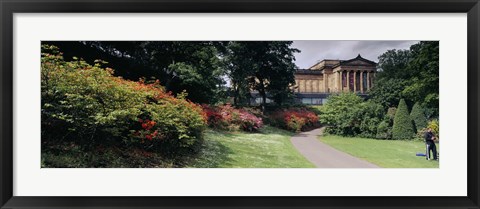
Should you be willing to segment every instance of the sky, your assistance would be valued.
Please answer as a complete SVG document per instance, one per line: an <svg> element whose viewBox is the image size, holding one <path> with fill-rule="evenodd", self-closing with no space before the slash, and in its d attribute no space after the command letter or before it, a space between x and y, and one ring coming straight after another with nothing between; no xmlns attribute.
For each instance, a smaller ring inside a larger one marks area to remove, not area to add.
<svg viewBox="0 0 480 209"><path fill-rule="evenodd" d="M420 41L315 41L310 40L308 41L293 41L292 47L301 50L301 52L294 55L296 59L295 64L301 69L305 69L310 67L323 59L335 59L346 60L354 58L359 54L364 58L378 63L378 57L389 49L408 49L412 45Z"/></svg>

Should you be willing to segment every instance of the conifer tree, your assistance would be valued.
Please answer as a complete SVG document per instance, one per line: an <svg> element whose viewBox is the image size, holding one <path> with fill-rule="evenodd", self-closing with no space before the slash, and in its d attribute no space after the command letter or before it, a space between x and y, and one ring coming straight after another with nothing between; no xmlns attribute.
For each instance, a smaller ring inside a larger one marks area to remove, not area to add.
<svg viewBox="0 0 480 209"><path fill-rule="evenodd" d="M392 133L392 139L412 139L414 136L414 127L408 111L408 108L404 100L405 99L401 99L398 106L395 116L394 121Z"/></svg>
<svg viewBox="0 0 480 209"><path fill-rule="evenodd" d="M426 127L427 127L427 120L425 114L424 108L417 102L418 103L415 103L412 109L410 116L414 123L417 132L421 130Z"/></svg>

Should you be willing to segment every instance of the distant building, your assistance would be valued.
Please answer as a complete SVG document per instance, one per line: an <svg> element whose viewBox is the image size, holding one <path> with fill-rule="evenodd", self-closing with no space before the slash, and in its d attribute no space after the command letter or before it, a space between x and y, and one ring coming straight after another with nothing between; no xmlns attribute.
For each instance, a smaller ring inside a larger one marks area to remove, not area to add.
<svg viewBox="0 0 480 209"><path fill-rule="evenodd" d="M298 70L295 74L295 80L296 84L293 89L298 103L319 105L325 103L328 96L331 94L343 92L356 92L362 96L366 96L366 92L372 87L374 78L376 71L376 67L377 63L366 59L358 55L357 57L349 60L332 60L326 59L319 62L307 69Z"/></svg>
<svg viewBox="0 0 480 209"><path fill-rule="evenodd" d="M367 96L366 92L373 86L373 82L376 71L377 63L366 59L360 56L360 53L357 57L349 60L338 60L326 59L319 62L307 69L300 69L295 72L295 85L292 90L294 91L295 98L297 103L301 103L309 105L320 105L325 103L329 95L344 92L355 92L363 97ZM261 98L257 91L252 91L251 93L252 97L251 102L253 104L261 104ZM273 103L271 99L267 98L267 103Z"/></svg>

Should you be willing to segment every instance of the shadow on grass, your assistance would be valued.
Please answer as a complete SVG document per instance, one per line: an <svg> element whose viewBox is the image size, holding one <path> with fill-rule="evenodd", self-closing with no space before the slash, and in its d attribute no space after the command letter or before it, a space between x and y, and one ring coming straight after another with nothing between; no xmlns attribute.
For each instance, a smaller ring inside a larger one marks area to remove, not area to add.
<svg viewBox="0 0 480 209"><path fill-rule="evenodd" d="M189 159L186 167L199 168L216 168L223 167L228 162L232 160L230 156L233 152L230 148L224 145L218 141L205 139L202 144L202 147L200 151ZM229 138L233 137L236 134L232 133L214 131L210 131L210 135L214 137Z"/></svg>

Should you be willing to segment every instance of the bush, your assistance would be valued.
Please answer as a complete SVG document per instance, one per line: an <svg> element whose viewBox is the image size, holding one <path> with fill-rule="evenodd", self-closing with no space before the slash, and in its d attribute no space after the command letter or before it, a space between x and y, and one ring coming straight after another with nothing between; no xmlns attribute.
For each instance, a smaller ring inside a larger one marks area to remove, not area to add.
<svg viewBox="0 0 480 209"><path fill-rule="evenodd" d="M113 69L101 67L101 61L97 61L93 66L81 60L76 59L70 62L66 62L56 47L43 45L41 61L41 87L42 99L41 104L42 122L42 141L49 142L68 140L73 140L85 147L92 147L96 144L103 144L130 145L158 151L167 151L171 153L177 153L180 148L190 147L201 138L202 133L206 126L206 119L201 107L184 99L186 94L182 94L177 98L165 92L158 82L146 83L142 81L137 82L129 81L113 76Z"/></svg>
<svg viewBox="0 0 480 209"><path fill-rule="evenodd" d="M417 102L418 103L415 103L410 114L411 118L413 121L417 132L427 127L427 120L425 115L425 111L423 107Z"/></svg>
<svg viewBox="0 0 480 209"><path fill-rule="evenodd" d="M320 119L323 124L328 125L326 132L328 133L346 136L373 137L376 137L376 131L378 124L383 120L384 110L382 106L373 102L364 102L362 98L353 93L342 93L342 94L330 96L328 101L321 110Z"/></svg>
<svg viewBox="0 0 480 209"><path fill-rule="evenodd" d="M431 128L433 133L438 137L439 135L439 121L436 119L432 119L434 120L429 121L429 124L428 122L427 128Z"/></svg>
<svg viewBox="0 0 480 209"><path fill-rule="evenodd" d="M253 114L246 109L236 109L229 104L224 105L216 106L203 105L203 108L207 118L208 118L208 124L210 127L229 130L231 131L242 130L250 132L254 132L258 130L263 127L263 122L261 118Z"/></svg>
<svg viewBox="0 0 480 209"><path fill-rule="evenodd" d="M290 108L286 109L279 109L275 111L268 114L267 118L270 125L284 129L293 131L298 132L306 130L312 128L317 127L319 124L318 116L313 112L305 108Z"/></svg>
<svg viewBox="0 0 480 209"><path fill-rule="evenodd" d="M432 129L432 133L437 137L437 141L440 137L439 136L439 123L437 119L436 119L429 121L427 127L426 127L422 129L417 132L417 138L421 140L426 140L424 139L425 133L426 133L428 128L430 128Z"/></svg>
<svg viewBox="0 0 480 209"><path fill-rule="evenodd" d="M376 138L381 139L391 139L392 135L392 128L389 123L390 122L383 120L385 121L380 122L377 128Z"/></svg>
<svg viewBox="0 0 480 209"><path fill-rule="evenodd" d="M306 119L301 117L296 116L295 114L291 114L291 115L286 116L285 120L287 129L290 130L297 132L300 132L305 125L306 123Z"/></svg>
<svg viewBox="0 0 480 209"><path fill-rule="evenodd" d="M371 101L367 101L362 103L361 105L356 108L357 113L356 114L356 119L360 121L360 123L358 126L358 131L357 136L361 137L370 138L375 138L376 136L378 125L383 121L384 115L384 108L379 104L375 103Z"/></svg>
<svg viewBox="0 0 480 209"><path fill-rule="evenodd" d="M390 121L390 124L393 125L393 121L395 117L395 115L397 108L395 107L392 107L388 108L386 116L388 121Z"/></svg>
<svg viewBox="0 0 480 209"><path fill-rule="evenodd" d="M413 123L410 117L410 115L408 111L408 108L404 100L402 99L399 104L397 110L395 114L394 122L392 132L392 139L412 139L415 133L414 130Z"/></svg>

